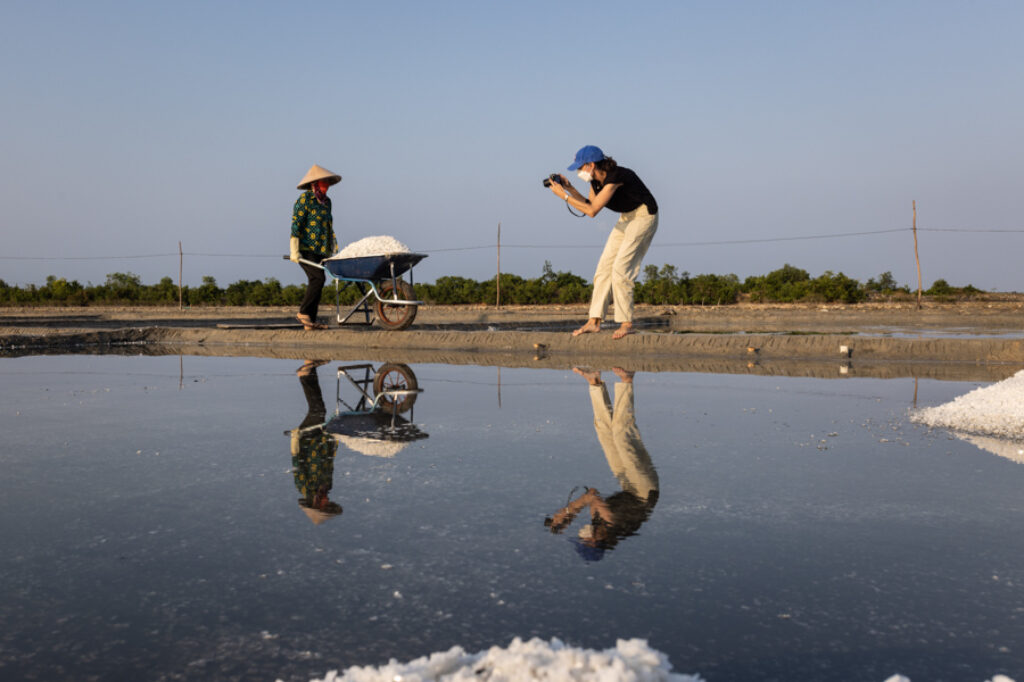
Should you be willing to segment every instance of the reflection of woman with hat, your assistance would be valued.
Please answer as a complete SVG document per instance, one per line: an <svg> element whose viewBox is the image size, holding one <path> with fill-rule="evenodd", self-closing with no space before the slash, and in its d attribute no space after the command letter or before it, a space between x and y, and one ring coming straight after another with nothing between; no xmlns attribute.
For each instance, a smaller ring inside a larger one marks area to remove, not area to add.
<svg viewBox="0 0 1024 682"><path fill-rule="evenodd" d="M297 372L307 403L307 415L299 427L291 431L291 449L294 483L302 496L298 501L299 505L312 522L317 525L342 513L342 507L328 498L333 484L333 466L337 448L336 440L322 428L326 412L316 370L325 361L307 360Z"/></svg>
<svg viewBox="0 0 1024 682"><path fill-rule="evenodd" d="M614 407L599 372L573 369L587 380L594 417L595 431L610 468L623 489L609 496L603 496L594 488L586 488L584 494L573 500L544 521L553 533L561 533L585 507L590 509L590 522L580 529L574 543L580 556L588 561L600 560L606 550L613 549L622 539L637 534L641 526L648 520L659 497L659 478L636 425L633 388L633 372L616 367L612 369L620 380L615 387Z"/></svg>
<svg viewBox="0 0 1024 682"><path fill-rule="evenodd" d="M589 320L572 335L599 332L609 301L614 301L615 321L621 324L613 334L613 339L620 339L632 332L634 284L642 262L658 227L658 205L652 194L633 170L619 166L598 147L589 145L579 150L568 170L575 171L589 187L588 196L581 194L562 175L559 182L550 182L550 190L572 208L594 218L604 207L621 215L608 238L595 272Z"/></svg>
<svg viewBox="0 0 1024 682"><path fill-rule="evenodd" d="M326 192L330 186L341 181L342 177L314 164L296 188L304 191L294 205L291 227L290 250L290 260L298 264L300 259L318 263L336 252L337 243L333 229L332 206ZM326 325L317 323L317 315L321 294L326 277L322 269L300 262L308 280L306 291L297 318L306 330L327 329Z"/></svg>

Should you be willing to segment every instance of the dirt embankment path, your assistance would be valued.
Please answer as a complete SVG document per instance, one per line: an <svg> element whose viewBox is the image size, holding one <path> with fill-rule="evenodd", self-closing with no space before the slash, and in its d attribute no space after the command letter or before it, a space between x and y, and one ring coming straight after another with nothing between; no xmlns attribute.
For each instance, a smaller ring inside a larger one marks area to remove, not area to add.
<svg viewBox="0 0 1024 682"><path fill-rule="evenodd" d="M353 325L309 333L294 325L294 310L273 308L48 308L3 309L0 313L0 348L6 355L64 352L109 352L128 347L134 352L287 357L361 358L413 362L439 362L522 366L621 365L650 370L712 371L829 376L844 374L997 380L1024 368L1024 301L927 304L919 311L914 304L814 305L776 305L746 304L719 307L639 306L636 322L640 332L616 341L610 331L573 337L568 333L586 318L585 306L486 307L482 306L421 306L414 327L400 333ZM334 310L322 309L322 320Z"/></svg>

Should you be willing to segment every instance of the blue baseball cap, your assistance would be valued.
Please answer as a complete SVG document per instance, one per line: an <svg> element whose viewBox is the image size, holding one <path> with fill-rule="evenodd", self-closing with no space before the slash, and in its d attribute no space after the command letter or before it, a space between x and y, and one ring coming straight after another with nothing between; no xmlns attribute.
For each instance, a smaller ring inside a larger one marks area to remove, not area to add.
<svg viewBox="0 0 1024 682"><path fill-rule="evenodd" d="M598 545L589 544L576 538L569 538L569 541L573 544L578 555L585 561L589 563L600 561L603 557L605 552L604 548Z"/></svg>
<svg viewBox="0 0 1024 682"><path fill-rule="evenodd" d="M595 162L603 160L605 156L602 150L598 146L589 145L581 148L576 154L574 162L567 169L573 171L577 170L583 165L587 163Z"/></svg>

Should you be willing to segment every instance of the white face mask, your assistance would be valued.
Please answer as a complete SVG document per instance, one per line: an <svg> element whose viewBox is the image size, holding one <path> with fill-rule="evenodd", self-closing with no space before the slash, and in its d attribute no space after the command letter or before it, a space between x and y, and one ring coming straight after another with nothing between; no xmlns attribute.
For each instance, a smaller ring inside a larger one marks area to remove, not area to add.
<svg viewBox="0 0 1024 682"><path fill-rule="evenodd" d="M579 170L577 174L580 179L587 183L591 183L593 175L588 171Z"/></svg>

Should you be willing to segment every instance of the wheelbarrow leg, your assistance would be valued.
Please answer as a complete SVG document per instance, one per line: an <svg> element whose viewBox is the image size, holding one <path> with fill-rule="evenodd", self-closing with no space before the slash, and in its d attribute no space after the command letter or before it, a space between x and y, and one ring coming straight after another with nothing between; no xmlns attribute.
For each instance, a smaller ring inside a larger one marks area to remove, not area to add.
<svg viewBox="0 0 1024 682"><path fill-rule="evenodd" d="M340 308L340 288L338 279L334 279L334 283L336 291L336 317L339 327L342 323Z"/></svg>
<svg viewBox="0 0 1024 682"><path fill-rule="evenodd" d="M366 320L366 324L370 323L369 305L365 305L367 300L375 294L372 286L369 291L365 293L358 303L353 308L344 318L341 318L339 312L339 324L343 324L354 314L360 311L364 313ZM364 291L360 282L359 288L362 293Z"/></svg>

